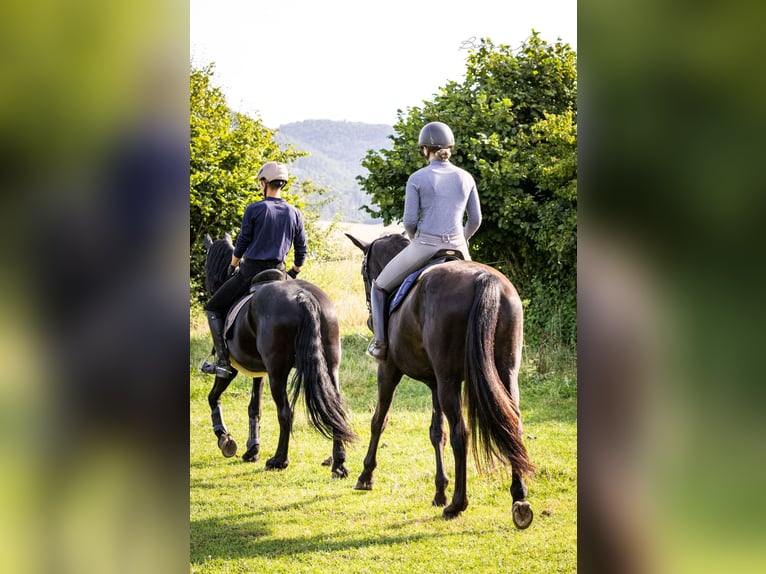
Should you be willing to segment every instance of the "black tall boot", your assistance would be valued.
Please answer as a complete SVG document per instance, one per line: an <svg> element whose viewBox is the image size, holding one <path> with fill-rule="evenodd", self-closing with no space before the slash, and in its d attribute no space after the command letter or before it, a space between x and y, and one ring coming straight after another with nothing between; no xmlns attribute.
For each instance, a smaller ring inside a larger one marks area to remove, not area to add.
<svg viewBox="0 0 766 574"><path fill-rule="evenodd" d="M374 339L368 347L367 354L380 361L386 361L388 348L386 337L387 326L386 325L386 308L388 297L388 293L373 282L371 293L371 309L373 324Z"/></svg>
<svg viewBox="0 0 766 574"><path fill-rule="evenodd" d="M202 372L228 378L235 374L235 370L231 367L228 356L228 350L226 345L223 331L224 329L224 321L216 312L207 311L207 317L216 355L216 362L213 364L206 362L199 368Z"/></svg>

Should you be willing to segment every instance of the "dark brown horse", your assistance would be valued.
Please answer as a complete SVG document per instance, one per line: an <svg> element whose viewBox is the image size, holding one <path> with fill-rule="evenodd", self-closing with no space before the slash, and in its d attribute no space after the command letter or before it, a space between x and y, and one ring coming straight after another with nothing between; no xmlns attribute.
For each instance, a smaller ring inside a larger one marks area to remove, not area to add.
<svg viewBox="0 0 766 574"><path fill-rule="evenodd" d="M334 477L347 478L345 444L356 438L349 424L345 405L339 390L338 374L341 352L338 320L333 303L320 288L306 281L288 279L261 283L253 296L238 313L227 338L232 367L253 379L251 399L248 410L250 426L247 452L243 456L244 461L255 461L259 458L261 405L264 383L264 376L268 375L271 394L276 404L280 433L275 455L266 462L266 469L284 469L289 465L288 446L292 428L294 407L299 393L303 389L309 420L322 435L333 440L332 473ZM205 284L210 295L224 283L233 250L231 237L213 241L208 237L204 238L207 250ZM233 456L237 448L223 421L220 398L237 373L229 378L217 376L208 398L210 406L214 432L218 438L218 444L225 456ZM288 398L288 377L293 366L295 371L292 381L292 396Z"/></svg>
<svg viewBox="0 0 766 574"><path fill-rule="evenodd" d="M527 489L522 477L535 471L524 446L519 406L518 377L522 350L523 312L521 300L512 284L497 270L477 262L452 261L431 267L421 276L405 299L389 319L388 332L389 347L387 360L378 366L378 400L371 424L371 438L363 469L355 488L371 491L379 441L386 424L395 389L405 374L428 385L432 392L433 410L430 437L436 453L435 506L445 506L447 481L443 465L443 449L447 439L443 425L444 414L449 424L450 439L455 461L455 485L452 501L442 511L445 518L456 517L467 508L466 465L469 432L462 414L464 399L470 426L474 456L480 470L495 461L512 466L513 523L519 528L527 528L532 521L533 513L526 499ZM410 242L402 235L388 235L367 243L346 234L364 253L362 273L368 297L371 283L391 259Z"/></svg>

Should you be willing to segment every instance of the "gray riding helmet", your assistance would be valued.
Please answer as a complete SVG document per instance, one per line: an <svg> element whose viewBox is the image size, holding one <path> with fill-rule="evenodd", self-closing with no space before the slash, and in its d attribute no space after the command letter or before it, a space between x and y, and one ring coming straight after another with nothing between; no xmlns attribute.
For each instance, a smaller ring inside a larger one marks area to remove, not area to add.
<svg viewBox="0 0 766 574"><path fill-rule="evenodd" d="M287 169L285 165L279 162L271 161L262 166L257 175L257 179L264 179L268 182L276 180L288 181L289 178Z"/></svg>
<svg viewBox="0 0 766 574"><path fill-rule="evenodd" d="M455 139L452 131L448 125L437 121L426 124L421 130L419 136L418 147L427 146L431 147L436 146L443 148L455 146Z"/></svg>

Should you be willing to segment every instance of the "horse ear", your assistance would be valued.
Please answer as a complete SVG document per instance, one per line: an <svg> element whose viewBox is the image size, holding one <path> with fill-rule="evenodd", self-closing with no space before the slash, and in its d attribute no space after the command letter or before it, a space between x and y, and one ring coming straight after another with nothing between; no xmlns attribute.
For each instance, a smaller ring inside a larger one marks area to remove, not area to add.
<svg viewBox="0 0 766 574"><path fill-rule="evenodd" d="M369 243L363 241L356 238L350 234L348 233L344 233L354 244L355 245L365 253L369 247Z"/></svg>
<svg viewBox="0 0 766 574"><path fill-rule="evenodd" d="M211 236L207 233L206 232L204 239L204 245L206 249L208 249L212 246L213 242Z"/></svg>

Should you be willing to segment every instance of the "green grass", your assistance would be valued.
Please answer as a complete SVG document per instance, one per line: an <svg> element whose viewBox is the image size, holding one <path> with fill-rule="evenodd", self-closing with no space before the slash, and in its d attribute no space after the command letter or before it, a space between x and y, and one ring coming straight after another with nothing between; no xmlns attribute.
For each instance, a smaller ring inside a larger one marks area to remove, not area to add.
<svg viewBox="0 0 766 574"><path fill-rule="evenodd" d="M343 327L341 383L360 440L349 448L347 465L352 475L346 480L332 480L329 469L320 463L331 454L331 443L309 427L302 404L297 408L289 455L290 465L285 471L264 471L264 461L274 453L278 434L277 416L267 386L263 404L261 461L246 464L239 459L247 439L250 380L238 375L223 397L222 406L227 426L239 445L238 456L225 460L216 446L206 398L213 380L196 372L196 366L209 351L210 341L197 309L191 312L190 562L193 573L265 572L322 573L334 571L402 573L499 572L574 572L576 568L576 384L574 370L540 372L532 359L525 361L520 383L527 450L539 469L535 478L528 481L529 498L536 517L529 530L515 530L511 517L510 475L503 469L479 476L469 456L468 479L469 507L457 520L442 520L441 509L430 506L434 491L434 457L428 434L431 407L430 390L421 383L405 378L398 388L379 452L373 492L353 491L367 449L370 419L376 400L375 362L363 354L368 335L363 323L366 318L358 261L326 271L333 279L316 275L310 279L324 287L335 301L348 297L339 313ZM454 477L452 453L449 444L444 452L449 480ZM343 287L344 295L334 295L335 284Z"/></svg>

